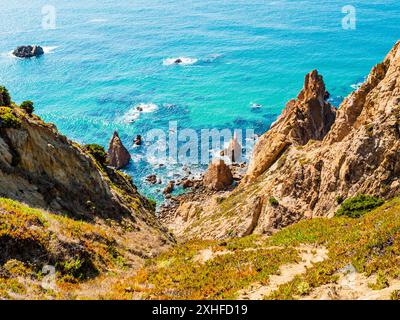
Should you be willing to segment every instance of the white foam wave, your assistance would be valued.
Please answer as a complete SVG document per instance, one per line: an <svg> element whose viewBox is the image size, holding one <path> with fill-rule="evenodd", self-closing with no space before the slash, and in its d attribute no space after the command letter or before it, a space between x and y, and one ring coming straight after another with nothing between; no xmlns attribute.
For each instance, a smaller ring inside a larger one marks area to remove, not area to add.
<svg viewBox="0 0 400 320"><path fill-rule="evenodd" d="M223 54L211 54L209 55L205 58L201 60L202 62L207 63L211 63L221 58L222 56L223 58Z"/></svg>
<svg viewBox="0 0 400 320"><path fill-rule="evenodd" d="M106 22L109 20L101 18L96 18L98 19L94 19L87 21L90 23L101 23Z"/></svg>
<svg viewBox="0 0 400 320"><path fill-rule="evenodd" d="M254 109L259 109L263 107L261 104L256 103L252 102L251 104L251 108Z"/></svg>
<svg viewBox="0 0 400 320"><path fill-rule="evenodd" d="M17 57L13 55L13 51L8 51L10 52L2 53L1 56L6 57L10 57L17 58Z"/></svg>
<svg viewBox="0 0 400 320"><path fill-rule="evenodd" d="M362 85L364 83L360 82L359 83L353 84L352 83L351 88L355 89L353 90L358 90Z"/></svg>
<svg viewBox="0 0 400 320"><path fill-rule="evenodd" d="M141 103L137 105L136 105L125 114L122 119L124 123L131 123L135 121L139 118L141 113L150 113L155 111L159 108L156 104L152 103Z"/></svg>
<svg viewBox="0 0 400 320"><path fill-rule="evenodd" d="M170 58L166 59L163 61L163 65L167 66L174 65L192 65L197 63L198 61L198 59L194 58L183 57L179 57L177 58Z"/></svg>
<svg viewBox="0 0 400 320"><path fill-rule="evenodd" d="M54 52L59 46L46 46L42 47L45 54L49 54Z"/></svg>

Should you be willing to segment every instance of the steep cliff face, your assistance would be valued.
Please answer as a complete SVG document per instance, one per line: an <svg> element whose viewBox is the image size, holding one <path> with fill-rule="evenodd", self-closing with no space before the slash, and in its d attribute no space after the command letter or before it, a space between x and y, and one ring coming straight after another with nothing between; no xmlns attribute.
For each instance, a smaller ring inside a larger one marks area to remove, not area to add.
<svg viewBox="0 0 400 320"><path fill-rule="evenodd" d="M296 99L289 101L286 106L281 115L271 127L269 131L261 137L255 147L252 161L245 179L247 181L251 181L270 168L274 163L290 145L304 145L311 140L322 140L330 129L335 120L336 113L336 109L324 100L328 96L322 76L315 70L306 75L305 80L304 87Z"/></svg>
<svg viewBox="0 0 400 320"><path fill-rule="evenodd" d="M129 235L131 240L136 239L139 243L132 243L132 249L139 245L142 249L135 249L138 255L146 255L144 251L152 250L157 251L172 239L165 228L159 223L154 214L155 206L138 193L130 178L118 171L101 164L91 155L59 133L53 125L44 123L41 119L34 115L29 115L14 105L11 110L14 117L19 120L20 124L13 127L0 127L0 197L16 200L27 204L32 207L48 210L53 213L60 214L74 220L80 220L99 225L112 224L116 235L126 229L124 237Z"/></svg>
<svg viewBox="0 0 400 320"><path fill-rule="evenodd" d="M25 202L33 206L76 215L110 215L124 211L125 204L119 199L119 194L112 189L109 177L96 163L89 155L84 153L78 145L71 142L64 136L58 133L54 126L46 124L36 117L25 115L21 110L15 109L14 113L21 120L22 124L20 128L1 129L0 138L0 195L6 197Z"/></svg>
<svg viewBox="0 0 400 320"><path fill-rule="evenodd" d="M266 134L261 137L255 148L254 156L246 177L237 189L231 193L222 193L210 199L204 199L187 204L183 203L175 215L187 217L184 207L196 208L196 212L201 212L196 218L186 219L185 225L180 227L180 235L189 237L202 235L211 238L221 238L233 236L241 236L253 233L269 233L304 218L323 216L332 216L338 207L340 200L362 193L390 198L399 192L400 186L400 126L400 41L393 48L383 62L374 67L365 83L359 89L344 100L336 114L330 105L324 101L325 89L322 80L316 71L307 75L304 88L296 100L289 103L278 120Z"/></svg>

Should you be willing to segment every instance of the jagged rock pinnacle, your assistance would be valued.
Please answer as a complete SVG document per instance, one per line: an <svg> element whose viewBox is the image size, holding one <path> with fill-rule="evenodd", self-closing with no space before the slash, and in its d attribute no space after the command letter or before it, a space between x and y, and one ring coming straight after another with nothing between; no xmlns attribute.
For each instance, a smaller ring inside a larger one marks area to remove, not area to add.
<svg viewBox="0 0 400 320"><path fill-rule="evenodd" d="M118 169L120 169L128 165L130 161L131 157L131 156L128 151L123 144L117 132L115 131L113 136L110 142L108 153L108 157L109 165Z"/></svg>

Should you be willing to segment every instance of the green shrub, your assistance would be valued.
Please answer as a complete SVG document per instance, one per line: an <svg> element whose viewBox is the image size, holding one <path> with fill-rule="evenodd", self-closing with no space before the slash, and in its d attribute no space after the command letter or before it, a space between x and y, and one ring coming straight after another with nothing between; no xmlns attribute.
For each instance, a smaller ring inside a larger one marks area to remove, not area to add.
<svg viewBox="0 0 400 320"><path fill-rule="evenodd" d="M339 209L336 213L336 216L346 216L354 218L357 218L374 209L382 205L384 202L383 200L376 197L361 194L354 197L348 199L344 201Z"/></svg>
<svg viewBox="0 0 400 320"><path fill-rule="evenodd" d="M391 295L391 300L400 300L400 290L396 290L392 292Z"/></svg>
<svg viewBox="0 0 400 320"><path fill-rule="evenodd" d="M20 109L21 108L27 112L28 114L32 114L34 110L34 105L32 101L28 100L21 103L23 104L20 105Z"/></svg>
<svg viewBox="0 0 400 320"><path fill-rule="evenodd" d="M11 99L8 91L4 86L0 86L0 106L10 106L11 104Z"/></svg>
<svg viewBox="0 0 400 320"><path fill-rule="evenodd" d="M381 272L378 272L377 278L375 283L372 283L368 285L371 289L376 290L382 290L388 287L389 287L389 282L386 276L386 275Z"/></svg>
<svg viewBox="0 0 400 320"><path fill-rule="evenodd" d="M12 112L12 109L7 107L1 107L0 110L0 128L12 128L17 129L21 127L21 120L16 117Z"/></svg>
<svg viewBox="0 0 400 320"><path fill-rule="evenodd" d="M107 154L104 148L101 146L97 144L88 144L84 146L84 150L93 156L101 165L105 165L107 160Z"/></svg>
<svg viewBox="0 0 400 320"><path fill-rule="evenodd" d="M298 293L302 296L309 294L311 290L309 283L303 281L298 284L297 289Z"/></svg>
<svg viewBox="0 0 400 320"><path fill-rule="evenodd" d="M279 206L279 202L275 197L271 196L269 199L269 201L270 205L275 207Z"/></svg>
<svg viewBox="0 0 400 320"><path fill-rule="evenodd" d="M150 198L148 198L148 201L152 209L155 210L157 206L157 202L154 200Z"/></svg>
<svg viewBox="0 0 400 320"><path fill-rule="evenodd" d="M98 275L98 271L90 260L83 257L75 257L77 258L72 258L66 261L61 262L56 265L61 272L63 276L63 280L67 282L76 283L76 280L85 280L93 277Z"/></svg>

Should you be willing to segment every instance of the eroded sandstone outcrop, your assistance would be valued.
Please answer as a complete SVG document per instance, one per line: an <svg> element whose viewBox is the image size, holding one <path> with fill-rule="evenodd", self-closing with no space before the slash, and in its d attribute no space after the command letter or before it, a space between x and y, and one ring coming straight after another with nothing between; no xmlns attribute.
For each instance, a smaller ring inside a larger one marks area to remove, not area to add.
<svg viewBox="0 0 400 320"><path fill-rule="evenodd" d="M237 137L236 131L233 138L229 143L228 146L224 149L223 154L223 155L229 159L231 163L237 163L241 162L242 158L242 147L238 140L238 135Z"/></svg>
<svg viewBox="0 0 400 320"><path fill-rule="evenodd" d="M233 184L233 177L230 169L225 163L222 159L214 159L209 166L203 178L203 185L209 189L218 191L226 189Z"/></svg>
<svg viewBox="0 0 400 320"><path fill-rule="evenodd" d="M131 159L131 155L123 144L117 132L115 131L109 145L108 156L108 162L110 166L119 169L123 168L128 165Z"/></svg>
<svg viewBox="0 0 400 320"><path fill-rule="evenodd" d="M246 181L252 181L274 164L274 163L290 145L305 145L311 140L322 140L329 131L335 120L336 113L336 109L325 100L327 92L325 86L322 76L318 74L317 69L306 75L305 80L304 87L296 99L289 101L278 120L272 125L270 130L260 138L254 149L253 160L250 165L248 172L245 178Z"/></svg>
<svg viewBox="0 0 400 320"><path fill-rule="evenodd" d="M183 220L184 224L179 227L178 235L184 237L221 238L241 236L251 233L269 233L302 219L321 216L328 217L332 216L338 208L340 200L351 197L359 193L375 195L384 198L390 198L400 192L400 43L399 41L387 56L383 62L374 67L363 85L344 100L337 112L326 100L327 94L322 78L315 70L306 76L304 88L297 98L289 102L279 118L269 131L260 138L254 150L254 155L245 179L233 192L220 194L210 197L192 197L190 208L198 213L195 217L184 212L185 204L181 202L179 214L191 219Z"/></svg>

